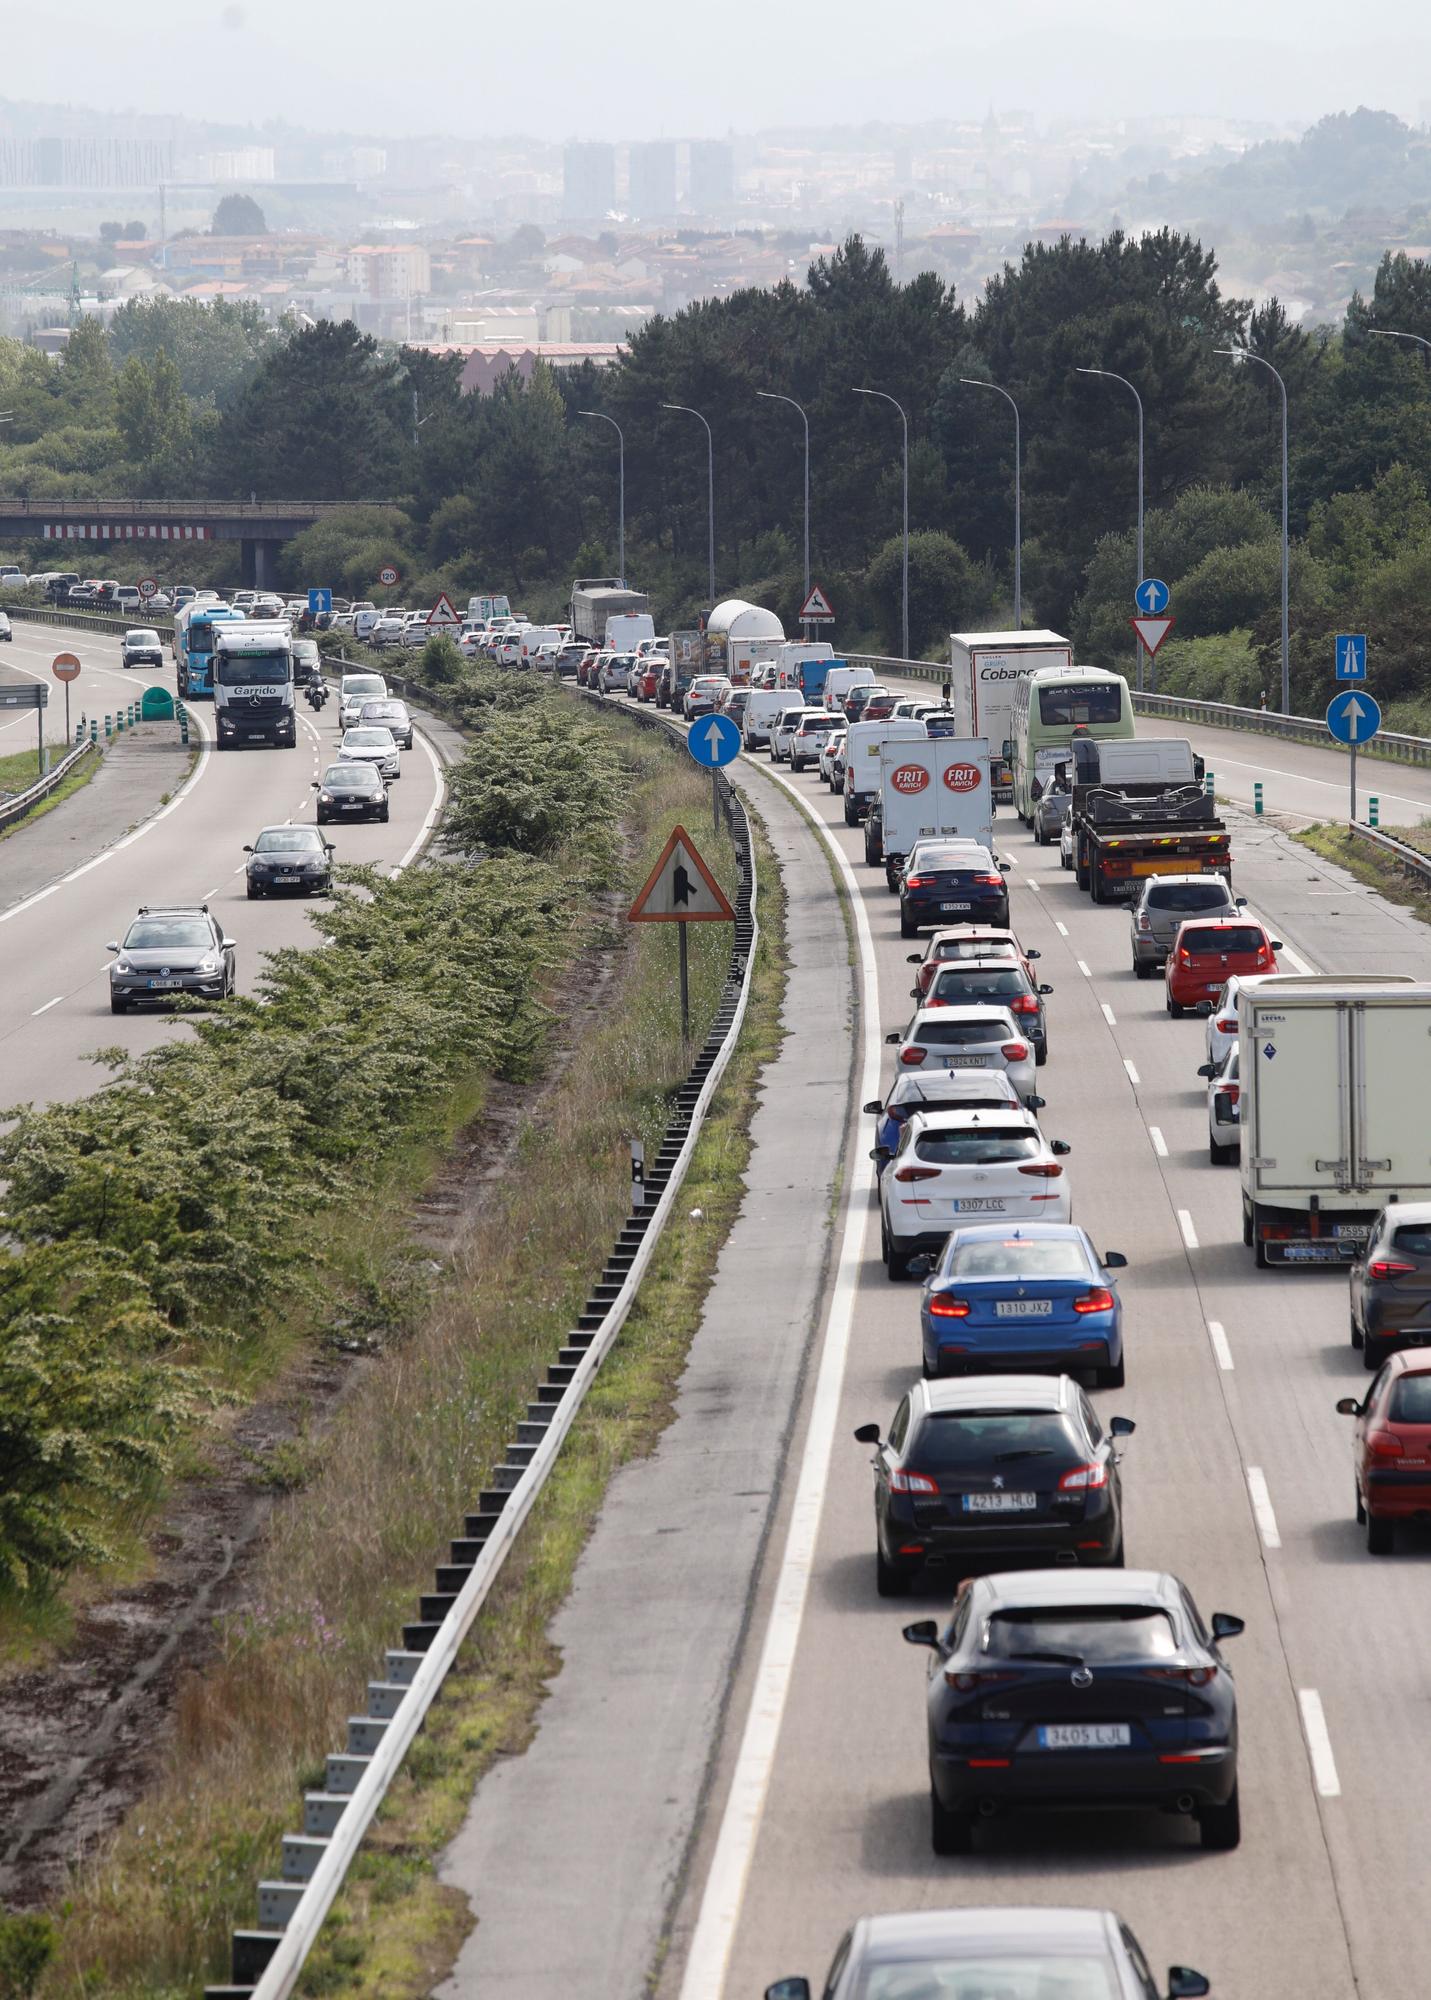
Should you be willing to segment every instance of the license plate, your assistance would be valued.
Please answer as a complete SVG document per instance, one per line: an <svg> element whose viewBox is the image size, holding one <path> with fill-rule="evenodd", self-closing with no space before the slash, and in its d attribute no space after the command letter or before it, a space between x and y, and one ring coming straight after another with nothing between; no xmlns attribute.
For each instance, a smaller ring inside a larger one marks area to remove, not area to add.
<svg viewBox="0 0 1431 2000"><path fill-rule="evenodd" d="M360 802L345 802L341 809L346 812L357 812L363 810L365 806Z"/></svg>
<svg viewBox="0 0 1431 2000"><path fill-rule="evenodd" d="M1052 1308L1052 1301L1044 1300L998 1301L995 1305L995 1313L997 1317L1018 1318L1029 1318L1049 1315Z"/></svg>
<svg viewBox="0 0 1431 2000"><path fill-rule="evenodd" d="M940 903L941 912L954 912L971 910L972 904L968 901L948 901Z"/></svg>
<svg viewBox="0 0 1431 2000"><path fill-rule="evenodd" d="M1370 1236L1370 1223L1366 1224L1336 1224L1333 1231L1335 1238L1345 1241L1365 1242Z"/></svg>
<svg viewBox="0 0 1431 2000"><path fill-rule="evenodd" d="M295 875L279 875L274 878L276 886L292 886L297 885L299 878Z"/></svg>
<svg viewBox="0 0 1431 2000"><path fill-rule="evenodd" d="M986 1059L980 1056L956 1055L947 1055L942 1059L944 1067L981 1067L986 1066Z"/></svg>
<svg viewBox="0 0 1431 2000"><path fill-rule="evenodd" d="M150 990L168 990L182 988L183 982L179 979L169 978L167 979L150 979L147 983Z"/></svg>
<svg viewBox="0 0 1431 2000"><path fill-rule="evenodd" d="M1335 1242L1320 1242L1316 1243L1291 1243L1284 1246L1283 1255L1286 1261L1297 1262L1339 1262L1344 1261L1340 1246Z"/></svg>
<svg viewBox="0 0 1431 2000"><path fill-rule="evenodd" d="M1097 1749L1127 1747L1131 1740L1130 1725L1099 1722L1041 1726L1036 1733L1039 1746L1046 1749Z"/></svg>
<svg viewBox="0 0 1431 2000"><path fill-rule="evenodd" d="M963 1511L967 1513L1005 1513L1033 1511L1037 1504L1037 1495L1032 1492L990 1492L965 1494L962 1499Z"/></svg>
<svg viewBox="0 0 1431 2000"><path fill-rule="evenodd" d="M982 1212L1003 1213L1005 1206L1004 1198L964 1198L955 1200L950 1204L954 1213L973 1213Z"/></svg>

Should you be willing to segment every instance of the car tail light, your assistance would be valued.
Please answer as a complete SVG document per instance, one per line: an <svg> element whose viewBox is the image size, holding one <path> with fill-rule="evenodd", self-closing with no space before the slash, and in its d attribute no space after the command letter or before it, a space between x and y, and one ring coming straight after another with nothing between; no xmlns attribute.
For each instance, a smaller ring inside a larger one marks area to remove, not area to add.
<svg viewBox="0 0 1431 2000"><path fill-rule="evenodd" d="M1017 1170L1023 1175L1048 1179L1059 1177L1063 1174L1062 1165L1055 1161L1020 1164Z"/></svg>
<svg viewBox="0 0 1431 2000"><path fill-rule="evenodd" d="M1178 952L1178 959L1180 964L1184 966L1190 966L1192 962L1192 956L1186 947L1181 947Z"/></svg>
<svg viewBox="0 0 1431 2000"><path fill-rule="evenodd" d="M1226 1034L1236 1034L1238 1027L1237 1017L1221 1017L1215 1021L1214 1026L1219 1033Z"/></svg>
<svg viewBox="0 0 1431 2000"><path fill-rule="evenodd" d="M997 874L977 874L972 877L973 884L984 886L989 886L1000 888L1004 886L1003 877Z"/></svg>
<svg viewBox="0 0 1431 2000"><path fill-rule="evenodd" d="M1029 1053L1028 1045L1021 1041L1012 1041L1001 1045L1001 1053L1008 1061L1015 1062L1027 1060Z"/></svg>
<svg viewBox="0 0 1431 2000"><path fill-rule="evenodd" d="M936 1481L920 1472L896 1469L890 1473L890 1487L892 1492L938 1496L940 1490Z"/></svg>
<svg viewBox="0 0 1431 2000"><path fill-rule="evenodd" d="M930 1296L928 1303L928 1311L932 1317L961 1318L969 1316L971 1309L969 1301L947 1294L935 1293Z"/></svg>
<svg viewBox="0 0 1431 2000"><path fill-rule="evenodd" d="M1107 1465L1101 1461L1082 1465L1067 1472L1060 1477L1058 1487L1059 1492L1080 1492L1104 1489L1107 1484Z"/></svg>
<svg viewBox="0 0 1431 2000"><path fill-rule="evenodd" d="M1150 918L1144 913L1140 913L1137 918L1136 923L1136 928L1141 932L1145 933L1150 931L1152 927Z"/></svg>
<svg viewBox="0 0 1431 2000"><path fill-rule="evenodd" d="M1416 1267L1408 1263L1385 1259L1372 1262L1368 1267L1367 1274L1372 1280L1384 1281L1394 1279L1401 1276L1414 1274Z"/></svg>
<svg viewBox="0 0 1431 2000"><path fill-rule="evenodd" d="M902 1064L914 1066L921 1064L925 1059L927 1052L922 1046L907 1046L901 1050L900 1059Z"/></svg>
<svg viewBox="0 0 1431 2000"><path fill-rule="evenodd" d="M1194 1668L1172 1667L1149 1668L1142 1670L1145 1678L1166 1681L1178 1681L1190 1686L1203 1687L1215 1680L1218 1670L1214 1665Z"/></svg>
<svg viewBox="0 0 1431 2000"><path fill-rule="evenodd" d="M940 1169L936 1167L906 1165L897 1169L894 1175L896 1181L904 1183L919 1182L938 1177Z"/></svg>
<svg viewBox="0 0 1431 2000"><path fill-rule="evenodd" d="M1240 1103L1240 1084L1230 1083L1219 1087L1218 1096L1226 1099L1228 1104L1235 1107Z"/></svg>
<svg viewBox="0 0 1431 2000"><path fill-rule="evenodd" d="M933 878L925 876L911 876L906 878L905 887L909 889L927 888L933 885Z"/></svg>
<svg viewBox="0 0 1431 2000"><path fill-rule="evenodd" d="M950 1688L960 1692L973 1692L984 1686L1005 1683L1018 1678L1016 1674L1007 1670L1000 1671L990 1670L974 1671L954 1670L945 1672L944 1679ZM992 1764L1005 1765L1009 1760L988 1760Z"/></svg>
<svg viewBox="0 0 1431 2000"><path fill-rule="evenodd" d="M927 998L926 1004L929 1008L944 1007L952 1003L936 995Z"/></svg>
<svg viewBox="0 0 1431 2000"><path fill-rule="evenodd" d="M1389 1458L1402 1456L1404 1448L1400 1437L1389 1431L1378 1431L1370 1434L1367 1439L1367 1449L1372 1456Z"/></svg>
<svg viewBox="0 0 1431 2000"><path fill-rule="evenodd" d="M1074 1312L1081 1314L1112 1311L1114 1307L1114 1299L1112 1294L1107 1288L1096 1288L1073 1299L1072 1303Z"/></svg>

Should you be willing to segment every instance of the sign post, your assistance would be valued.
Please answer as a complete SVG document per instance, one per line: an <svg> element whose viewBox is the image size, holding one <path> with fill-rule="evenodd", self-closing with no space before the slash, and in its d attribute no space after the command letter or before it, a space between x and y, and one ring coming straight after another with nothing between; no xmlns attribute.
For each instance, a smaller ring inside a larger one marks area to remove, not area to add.
<svg viewBox="0 0 1431 2000"><path fill-rule="evenodd" d="M22 710L30 706L36 711L38 732L38 762L39 772L42 777L45 769L44 714L48 699L48 688L42 681L0 687L0 709Z"/></svg>
<svg viewBox="0 0 1431 2000"><path fill-rule="evenodd" d="M1382 716L1379 704L1368 694L1350 686L1346 691L1333 697L1326 710L1326 724L1333 739L1348 746L1350 751L1350 823L1356 823L1356 756L1358 745L1369 742L1380 728Z"/></svg>
<svg viewBox="0 0 1431 2000"><path fill-rule="evenodd" d="M52 674L65 685L65 725L66 755L73 746L71 736L69 683L78 677L81 670L81 662L77 656L69 652L60 652L52 662Z"/></svg>
<svg viewBox="0 0 1431 2000"><path fill-rule="evenodd" d="M687 925L692 922L734 922L733 909L683 827L677 826L629 911L627 921L673 923L678 925L680 1002L683 1042L690 1039Z"/></svg>

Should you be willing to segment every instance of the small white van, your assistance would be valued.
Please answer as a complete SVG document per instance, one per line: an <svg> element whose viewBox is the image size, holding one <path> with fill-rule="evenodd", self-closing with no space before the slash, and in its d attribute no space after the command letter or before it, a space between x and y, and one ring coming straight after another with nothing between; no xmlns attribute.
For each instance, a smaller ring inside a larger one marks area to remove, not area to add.
<svg viewBox="0 0 1431 2000"><path fill-rule="evenodd" d="M784 689L752 689L742 725L746 750L771 743L775 720L788 710L799 710L805 706L805 698L798 688Z"/></svg>
<svg viewBox="0 0 1431 2000"><path fill-rule="evenodd" d="M824 704L826 708L843 713L845 695L856 686L873 684L877 681L873 669L862 667L837 667L830 670L825 680L824 693Z"/></svg>

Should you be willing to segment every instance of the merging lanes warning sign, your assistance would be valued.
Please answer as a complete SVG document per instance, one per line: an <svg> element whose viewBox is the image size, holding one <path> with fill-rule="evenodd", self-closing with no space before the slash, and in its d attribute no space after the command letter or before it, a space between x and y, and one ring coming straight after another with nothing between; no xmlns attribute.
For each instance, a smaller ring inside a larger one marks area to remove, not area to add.
<svg viewBox="0 0 1431 2000"><path fill-rule="evenodd" d="M627 916L633 922L734 921L734 911L683 827L677 826Z"/></svg>

